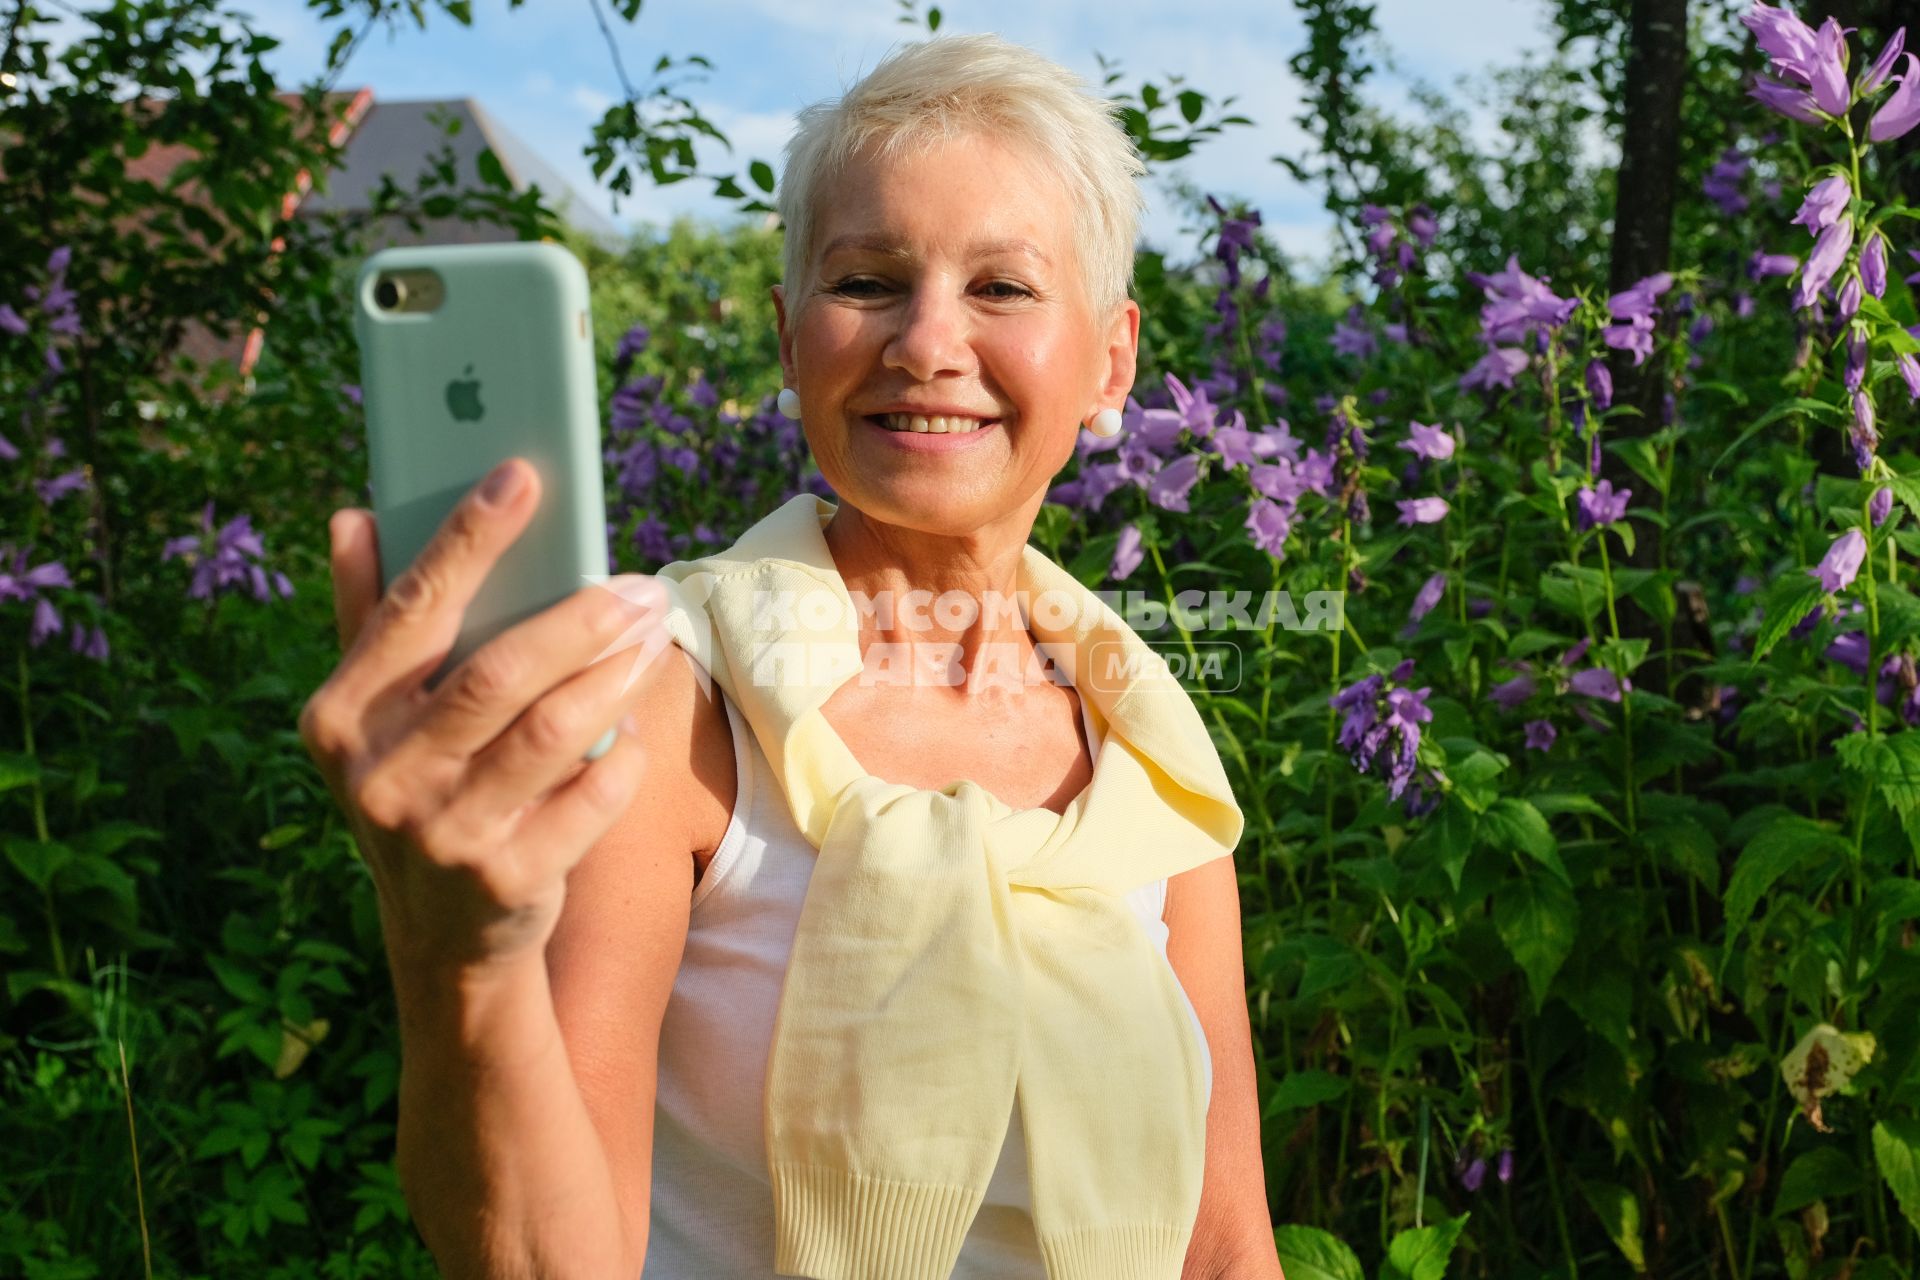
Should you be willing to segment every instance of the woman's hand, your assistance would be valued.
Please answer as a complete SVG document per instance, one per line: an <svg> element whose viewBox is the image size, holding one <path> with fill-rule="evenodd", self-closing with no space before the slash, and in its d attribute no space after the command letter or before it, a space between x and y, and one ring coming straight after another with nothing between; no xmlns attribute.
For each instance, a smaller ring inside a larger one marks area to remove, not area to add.
<svg viewBox="0 0 1920 1280"><path fill-rule="evenodd" d="M464 611L497 558L523 531L538 503L538 477L527 461L511 458L463 498L416 561L382 594L373 515L360 507L337 510L330 519L335 606L344 658L302 709L299 731L355 835L375 882L390 961L398 969L475 971L544 946L559 916L568 872L629 805L640 771L642 747L629 726L599 760L583 763L582 756L637 701L642 689L634 674L667 647L665 590L657 580L636 575L583 589L488 641L430 690L424 686L457 638Z"/></svg>

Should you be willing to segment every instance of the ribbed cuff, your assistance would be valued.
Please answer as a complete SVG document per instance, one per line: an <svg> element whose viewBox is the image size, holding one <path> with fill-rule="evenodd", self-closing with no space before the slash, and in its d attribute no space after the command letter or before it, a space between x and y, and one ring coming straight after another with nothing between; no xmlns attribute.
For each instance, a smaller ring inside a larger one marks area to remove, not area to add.
<svg viewBox="0 0 1920 1280"><path fill-rule="evenodd" d="M814 1280L948 1280L985 1192L958 1185L907 1183L871 1177L840 1169L777 1163L772 1166L776 1232L775 1273L780 1275L810 1277Z"/></svg>
<svg viewBox="0 0 1920 1280"><path fill-rule="evenodd" d="M1106 1227L1084 1227L1039 1237L1039 1242L1049 1280L1180 1280L1192 1227L1167 1224L1129 1224Z"/></svg>

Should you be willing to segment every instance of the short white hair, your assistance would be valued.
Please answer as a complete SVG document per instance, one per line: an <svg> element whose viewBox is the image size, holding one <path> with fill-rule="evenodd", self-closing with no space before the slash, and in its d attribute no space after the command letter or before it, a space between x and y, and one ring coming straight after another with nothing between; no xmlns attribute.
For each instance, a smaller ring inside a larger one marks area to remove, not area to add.
<svg viewBox="0 0 1920 1280"><path fill-rule="evenodd" d="M1119 118L1121 104L1098 96L1082 78L1036 51L991 34L938 36L896 49L842 95L803 108L787 145L776 205L785 226L783 281L790 299L808 280L819 196L854 156L870 146L883 159L910 145L924 149L961 136L978 135L1016 144L1061 178L1074 211L1073 241L1088 298L1101 313L1125 301L1133 274L1135 236L1144 201L1138 181L1146 169Z"/></svg>

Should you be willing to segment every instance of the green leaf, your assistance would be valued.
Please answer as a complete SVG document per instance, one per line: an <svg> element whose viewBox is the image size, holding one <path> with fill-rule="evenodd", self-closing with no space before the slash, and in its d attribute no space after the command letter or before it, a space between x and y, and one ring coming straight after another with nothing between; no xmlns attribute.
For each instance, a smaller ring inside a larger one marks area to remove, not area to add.
<svg viewBox="0 0 1920 1280"><path fill-rule="evenodd" d="M1305 1000L1326 991L1342 987L1359 978L1365 970L1364 960L1342 942L1325 936L1310 940L1318 944L1309 954L1295 999Z"/></svg>
<svg viewBox="0 0 1920 1280"><path fill-rule="evenodd" d="M1800 1154L1788 1167L1782 1178L1773 1211L1775 1216L1796 1213L1817 1201L1830 1197L1848 1197L1858 1191L1862 1181L1861 1172L1852 1158L1835 1146L1821 1146Z"/></svg>
<svg viewBox="0 0 1920 1280"><path fill-rule="evenodd" d="M1893 493L1916 519L1920 519L1920 477L1893 475L1887 481Z"/></svg>
<svg viewBox="0 0 1920 1280"><path fill-rule="evenodd" d="M1681 820L1645 829L1641 834L1641 844L1712 892L1719 892L1720 866L1717 843L1711 831L1692 819Z"/></svg>
<svg viewBox="0 0 1920 1280"><path fill-rule="evenodd" d="M16 753L0 754L0 792L31 784L39 779L41 773L38 759L31 755Z"/></svg>
<svg viewBox="0 0 1920 1280"><path fill-rule="evenodd" d="M1540 592L1545 600L1564 613L1585 622L1595 617L1604 606L1606 599L1605 578L1599 570L1583 566L1578 567L1562 562L1540 578ZM1624 578L1624 574L1615 574L1617 582Z"/></svg>
<svg viewBox="0 0 1920 1280"><path fill-rule="evenodd" d="M1279 1258L1288 1280L1365 1280L1361 1264L1349 1246L1327 1231L1309 1226L1289 1224L1274 1228L1274 1239Z"/></svg>
<svg viewBox="0 0 1920 1280"><path fill-rule="evenodd" d="M1708 469L1708 479L1724 463L1742 449L1754 434L1782 418L1795 413L1803 413L1814 416L1825 416L1834 421L1845 420L1848 411L1827 402L1800 398L1795 398L1778 404L1748 427L1715 461Z"/></svg>
<svg viewBox="0 0 1920 1280"><path fill-rule="evenodd" d="M1593 1183L1582 1181L1580 1185L1584 1196L1602 1223L1609 1237L1620 1250L1638 1275L1646 1270L1643 1244L1641 1240L1641 1214L1637 1199L1626 1188L1610 1183Z"/></svg>
<svg viewBox="0 0 1920 1280"><path fill-rule="evenodd" d="M1568 882L1568 876L1559 856L1557 843L1546 821L1537 808L1526 800L1514 797L1501 797L1480 818L1481 830L1496 847L1523 853L1549 869L1564 882Z"/></svg>
<svg viewBox="0 0 1920 1280"><path fill-rule="evenodd" d="M1823 594L1818 578L1804 573L1789 573L1776 581L1769 591L1761 626L1754 642L1751 662L1755 665L1796 625L1820 603Z"/></svg>
<svg viewBox="0 0 1920 1280"><path fill-rule="evenodd" d="M1444 1280L1451 1254L1470 1215L1464 1214L1448 1221L1397 1233L1389 1244L1388 1256L1381 1270L1381 1280Z"/></svg>
<svg viewBox="0 0 1920 1280"><path fill-rule="evenodd" d="M1664 493L1666 488L1656 447L1652 441L1642 437L1629 439L1618 446L1616 452L1636 473L1658 492Z"/></svg>
<svg viewBox="0 0 1920 1280"><path fill-rule="evenodd" d="M1454 785L1454 794L1473 812L1484 812L1498 798L1498 789L1492 782L1507 768L1499 757L1482 750L1475 750L1448 770Z"/></svg>
<svg viewBox="0 0 1920 1280"><path fill-rule="evenodd" d="M1554 977L1572 949L1577 932L1579 913L1573 894L1564 879L1549 875L1531 874L1525 878L1507 882L1495 892L1493 902L1494 925L1503 942L1527 976L1536 1011L1542 1006Z"/></svg>
<svg viewBox="0 0 1920 1280"><path fill-rule="evenodd" d="M1777 818L1748 841L1737 862L1728 884L1724 906L1725 938L1720 970L1722 974L1740 936L1759 901L1778 880L1808 861L1846 858L1851 851L1844 838L1801 815L1788 815Z"/></svg>
<svg viewBox="0 0 1920 1280"><path fill-rule="evenodd" d="M222 956L210 953L206 957L207 962L222 986L237 999L250 1005L272 1005L273 998L266 988L254 975ZM278 1050L278 1037L273 1041L276 1057Z"/></svg>
<svg viewBox="0 0 1920 1280"><path fill-rule="evenodd" d="M1439 859L1455 892L1459 891L1465 866L1474 848L1474 819L1464 804L1449 797L1428 827L1437 846Z"/></svg>
<svg viewBox="0 0 1920 1280"><path fill-rule="evenodd" d="M1920 1121L1910 1117L1888 1117L1875 1125L1872 1136L1876 1165L1912 1228L1920 1231Z"/></svg>
<svg viewBox="0 0 1920 1280"><path fill-rule="evenodd" d="M108 857L134 840L161 840L164 833L154 828L122 819L113 819L102 823L77 835L72 842L79 851Z"/></svg>
<svg viewBox="0 0 1920 1280"><path fill-rule="evenodd" d="M7 837L5 843L5 850L8 861L39 890L46 893L59 872L74 860L75 854L71 847L56 841L41 841L20 837Z"/></svg>
<svg viewBox="0 0 1920 1280"><path fill-rule="evenodd" d="M761 160L753 160L749 166L749 174L752 181L764 192L772 193L775 189L775 174L770 164Z"/></svg>
<svg viewBox="0 0 1920 1280"><path fill-rule="evenodd" d="M1910 837L1920 842L1920 733L1908 731L1870 739L1864 733L1845 735L1836 745L1836 754L1849 769L1878 785L1888 805L1898 813Z"/></svg>
<svg viewBox="0 0 1920 1280"><path fill-rule="evenodd" d="M1349 1079L1318 1069L1290 1073L1274 1088L1262 1110L1262 1119L1268 1119L1288 1111L1305 1109L1344 1096L1350 1086Z"/></svg>
<svg viewBox="0 0 1920 1280"><path fill-rule="evenodd" d="M482 149L477 158L477 166L480 177L486 185L499 190L512 190L512 184L499 158L491 148Z"/></svg>
<svg viewBox="0 0 1920 1280"><path fill-rule="evenodd" d="M1564 793L1544 793L1529 796L1528 800L1537 811L1549 817L1568 813L1598 818L1624 833L1624 826L1618 817L1588 795Z"/></svg>
<svg viewBox="0 0 1920 1280"><path fill-rule="evenodd" d="M281 825L262 835L257 846L264 851L276 850L296 840L306 832L304 824L290 823Z"/></svg>

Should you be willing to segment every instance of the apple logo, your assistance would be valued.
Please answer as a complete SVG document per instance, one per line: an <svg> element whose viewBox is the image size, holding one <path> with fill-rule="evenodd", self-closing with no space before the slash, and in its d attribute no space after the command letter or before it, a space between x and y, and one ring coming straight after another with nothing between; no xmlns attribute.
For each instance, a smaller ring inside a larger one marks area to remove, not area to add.
<svg viewBox="0 0 1920 1280"><path fill-rule="evenodd" d="M446 387L445 396L447 406L454 419L461 421L477 421L484 415L484 409L479 398L480 382L472 377L473 367L470 363L464 370L467 378L450 380Z"/></svg>

